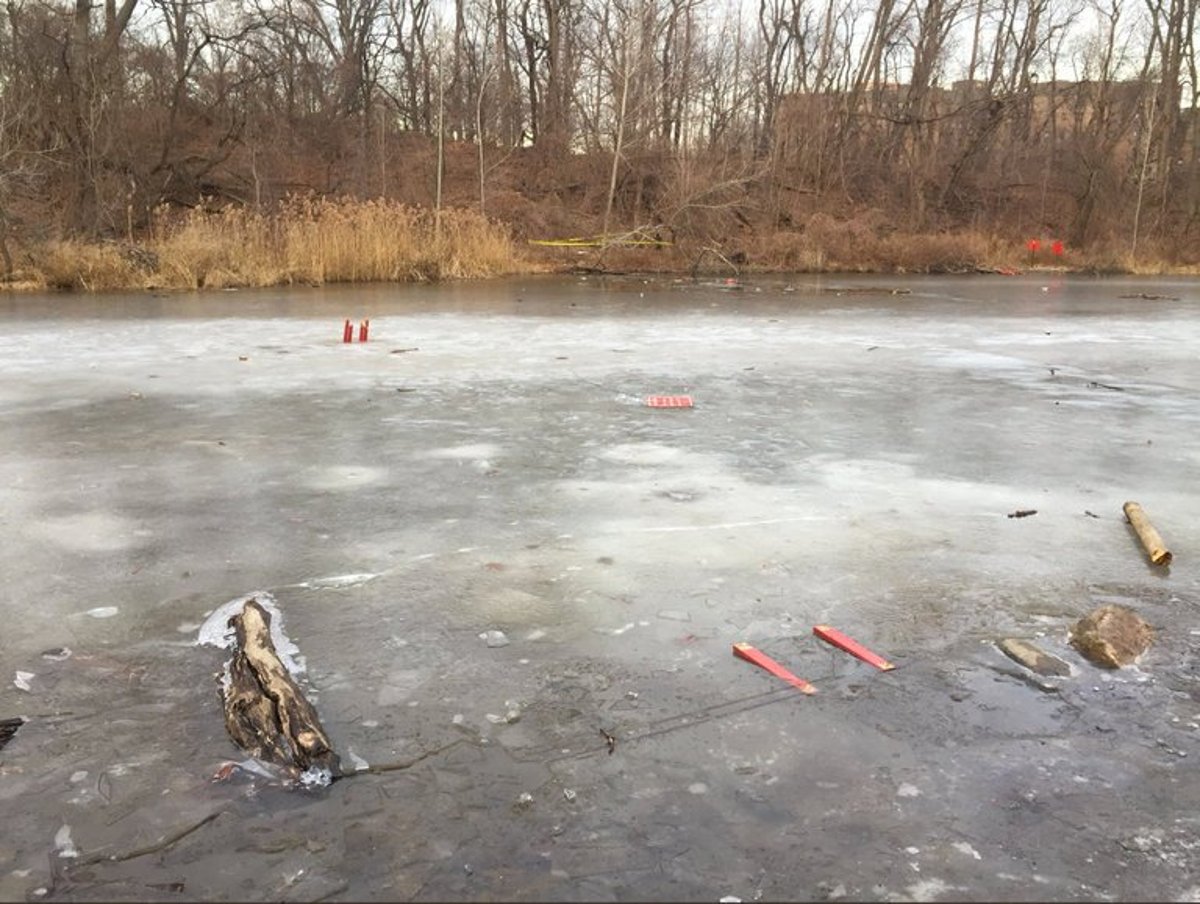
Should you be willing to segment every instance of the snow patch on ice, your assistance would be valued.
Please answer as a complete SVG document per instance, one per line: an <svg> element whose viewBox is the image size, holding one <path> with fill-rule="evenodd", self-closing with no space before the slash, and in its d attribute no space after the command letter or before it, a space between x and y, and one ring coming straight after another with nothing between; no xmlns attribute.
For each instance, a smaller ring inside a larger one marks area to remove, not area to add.
<svg viewBox="0 0 1200 904"><path fill-rule="evenodd" d="M299 583L294 586L309 589L339 589L359 586L381 576L377 573L355 573L349 574L322 577Z"/></svg>
<svg viewBox="0 0 1200 904"><path fill-rule="evenodd" d="M982 858L978 851L974 849L972 845L967 842L954 842L951 846L956 850L965 855L974 857L977 860L981 860Z"/></svg>
<svg viewBox="0 0 1200 904"><path fill-rule="evenodd" d="M99 619L109 618L117 615L119 611L118 607L112 606L104 606L87 610L85 614L91 617Z"/></svg>
<svg viewBox="0 0 1200 904"><path fill-rule="evenodd" d="M330 785L333 779L332 773L328 768L315 766L309 768L299 775L299 783L305 788L326 787Z"/></svg>
<svg viewBox="0 0 1200 904"><path fill-rule="evenodd" d="M71 834L71 829L69 825L63 824L56 833L54 840L54 846L60 857L65 858L77 858L79 855L79 851L72 839Z"/></svg>
<svg viewBox="0 0 1200 904"><path fill-rule="evenodd" d="M15 672L15 678L13 682L14 686L19 689L27 692L31 691L30 681L35 677L35 673L19 670Z"/></svg>
<svg viewBox="0 0 1200 904"><path fill-rule="evenodd" d="M454 460L475 460L496 458L502 454L499 446L486 443L467 444L430 450L424 453L427 458Z"/></svg>
<svg viewBox="0 0 1200 904"><path fill-rule="evenodd" d="M940 896L951 890L952 886L937 878L931 878L922 880L905 888L905 899L917 902L929 902L934 901ZM892 895L888 900L896 900L896 896Z"/></svg>

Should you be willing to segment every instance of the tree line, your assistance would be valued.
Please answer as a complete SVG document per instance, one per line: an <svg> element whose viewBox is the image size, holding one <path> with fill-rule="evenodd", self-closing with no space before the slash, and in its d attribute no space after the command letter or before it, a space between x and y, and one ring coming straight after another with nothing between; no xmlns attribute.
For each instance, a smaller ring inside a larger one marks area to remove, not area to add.
<svg viewBox="0 0 1200 904"><path fill-rule="evenodd" d="M0 251L9 258L8 242L64 235L131 237L152 227L157 211L230 203L260 207L303 192L441 204L445 196L497 216L514 216L516 195L572 208L607 231L643 226L710 237L729 229L802 230L813 215L865 215L879 229L1050 232L1077 245L1100 242L1194 257L1200 231L1200 130L1196 49L1198 0L751 0L741 6L710 0L6 0L0 28Z"/></svg>

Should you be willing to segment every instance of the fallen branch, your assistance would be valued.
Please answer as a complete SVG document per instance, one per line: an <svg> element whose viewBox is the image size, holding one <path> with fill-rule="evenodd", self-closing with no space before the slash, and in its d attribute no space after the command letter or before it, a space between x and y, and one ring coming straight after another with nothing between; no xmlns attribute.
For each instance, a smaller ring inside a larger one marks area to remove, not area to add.
<svg viewBox="0 0 1200 904"><path fill-rule="evenodd" d="M408 760L384 764L371 765L354 773L346 773L343 777L359 774L379 774L407 769L427 759L445 752L467 742L461 738L450 743L426 752Z"/></svg>
<svg viewBox="0 0 1200 904"><path fill-rule="evenodd" d="M722 253L717 249L711 246L704 246L692 266L691 273L693 279L697 277L700 266L706 254L711 254L717 257L733 270L735 275L740 275L740 271L737 265L732 262Z"/></svg>
<svg viewBox="0 0 1200 904"><path fill-rule="evenodd" d="M197 822L193 823L162 838L158 842L123 853L106 855L98 854L76 860L72 866L79 866L90 865L102 862L123 862L139 858L147 855L164 851L216 819L226 811L219 810L209 814Z"/></svg>

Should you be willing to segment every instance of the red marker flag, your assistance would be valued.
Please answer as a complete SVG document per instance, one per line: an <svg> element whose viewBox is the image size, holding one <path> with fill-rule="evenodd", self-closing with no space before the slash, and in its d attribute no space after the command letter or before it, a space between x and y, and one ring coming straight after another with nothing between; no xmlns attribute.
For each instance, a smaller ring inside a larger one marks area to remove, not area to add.
<svg viewBox="0 0 1200 904"><path fill-rule="evenodd" d="M693 407L693 401L691 396L648 396L645 401L646 406L654 408L689 408Z"/></svg>
<svg viewBox="0 0 1200 904"><path fill-rule="evenodd" d="M766 654L747 643L742 642L733 644L733 651L734 655L762 668L779 678L794 686L802 692L811 695L817 692L815 687L807 681L796 676Z"/></svg>
<svg viewBox="0 0 1200 904"><path fill-rule="evenodd" d="M813 628L814 635L832 645L881 670L891 670L895 668L894 664L884 659L853 640L841 632L827 625L818 625Z"/></svg>

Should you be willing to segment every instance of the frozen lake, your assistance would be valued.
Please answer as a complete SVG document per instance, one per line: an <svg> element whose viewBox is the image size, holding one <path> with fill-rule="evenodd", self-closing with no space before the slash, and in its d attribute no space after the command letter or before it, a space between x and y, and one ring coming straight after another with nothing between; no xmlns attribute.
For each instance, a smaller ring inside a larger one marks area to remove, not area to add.
<svg viewBox="0 0 1200 904"><path fill-rule="evenodd" d="M801 278L742 284L547 278L472 284L123 297L0 297L0 618L0 716L29 719L0 756L0 900L400 900L1039 899L1200 900L1200 682L1200 280L1073 279L1044 273L1020 278ZM252 593L271 593L306 666L306 684L343 761L411 767L348 777L321 791L287 791L242 770L214 783L221 764L243 759L226 735L216 686L225 654L196 642L201 623L219 606ZM1159 632L1139 667L1112 673L1092 667L1065 644L1069 625L1107 601L1133 605ZM1045 691L993 646L1008 636L1032 639L1074 665L1074 676ZM1176 554L1170 571L1151 569L1123 519L1121 504L1139 500ZM833 624L900 666L881 674L813 638L817 623ZM730 654L735 641L752 643L819 687L810 698ZM342 320L370 318L370 342L342 344ZM692 410L652 410L646 395L691 394Z"/></svg>

